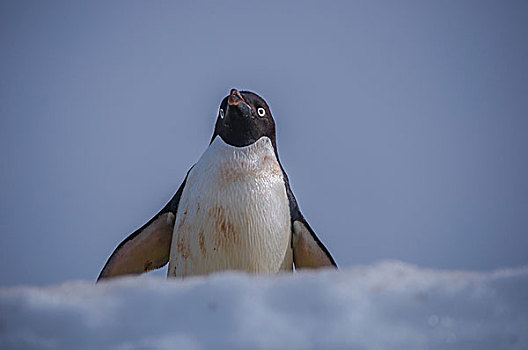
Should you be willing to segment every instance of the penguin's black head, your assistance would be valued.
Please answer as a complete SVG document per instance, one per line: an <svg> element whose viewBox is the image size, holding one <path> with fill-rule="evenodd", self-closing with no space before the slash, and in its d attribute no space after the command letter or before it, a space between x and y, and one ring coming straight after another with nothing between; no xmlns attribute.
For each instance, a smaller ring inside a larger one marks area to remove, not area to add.
<svg viewBox="0 0 528 350"><path fill-rule="evenodd" d="M275 149L276 149L275 138L275 124L269 107L263 98L252 92L246 91L239 91L232 89L229 95L224 98L220 106L215 129L211 142L218 135L227 143L233 146L240 147L246 146L253 143L263 136L266 136L270 138Z"/></svg>

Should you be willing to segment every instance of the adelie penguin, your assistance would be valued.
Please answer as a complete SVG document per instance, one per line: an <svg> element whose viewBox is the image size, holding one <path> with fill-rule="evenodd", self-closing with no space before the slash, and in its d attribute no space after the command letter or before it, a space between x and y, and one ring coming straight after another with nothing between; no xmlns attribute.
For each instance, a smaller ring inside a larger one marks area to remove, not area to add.
<svg viewBox="0 0 528 350"><path fill-rule="evenodd" d="M275 124L268 104L254 92L233 90L224 98L220 106L213 136L208 147L197 163L189 170L186 177L174 196L158 214L119 244L106 263L97 280L130 274L139 274L162 267L169 263L168 276L182 277L207 274L223 270L236 270L254 273L269 274L296 269L309 268L336 267L335 261L304 218L293 194L286 174L279 160L276 143Z"/></svg>

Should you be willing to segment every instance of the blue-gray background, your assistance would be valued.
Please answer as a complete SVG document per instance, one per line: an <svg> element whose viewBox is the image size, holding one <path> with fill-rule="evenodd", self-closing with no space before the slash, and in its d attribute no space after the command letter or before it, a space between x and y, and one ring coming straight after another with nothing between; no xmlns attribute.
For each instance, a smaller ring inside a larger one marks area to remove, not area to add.
<svg viewBox="0 0 528 350"><path fill-rule="evenodd" d="M254 90L269 101L278 126L279 153L304 214L342 267L394 258L428 267L451 269L489 269L528 264L528 7L526 1L359 2L225 2L127 1L117 2L1 1L0 6L0 284L51 284L70 279L94 279L116 245L164 205L209 143L219 103L231 87Z"/></svg>

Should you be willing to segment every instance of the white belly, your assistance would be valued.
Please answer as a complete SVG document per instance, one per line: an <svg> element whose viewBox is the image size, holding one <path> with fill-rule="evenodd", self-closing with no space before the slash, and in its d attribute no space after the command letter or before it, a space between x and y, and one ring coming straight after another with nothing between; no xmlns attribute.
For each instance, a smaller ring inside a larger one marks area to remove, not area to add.
<svg viewBox="0 0 528 350"><path fill-rule="evenodd" d="M276 158L270 138L263 137L253 144L242 148L229 146L218 135L190 172L180 200L174 228L169 264L168 276L184 276L205 274L222 270L239 270L256 273L277 273L286 258L290 245L290 225L289 204L284 184L282 171Z"/></svg>

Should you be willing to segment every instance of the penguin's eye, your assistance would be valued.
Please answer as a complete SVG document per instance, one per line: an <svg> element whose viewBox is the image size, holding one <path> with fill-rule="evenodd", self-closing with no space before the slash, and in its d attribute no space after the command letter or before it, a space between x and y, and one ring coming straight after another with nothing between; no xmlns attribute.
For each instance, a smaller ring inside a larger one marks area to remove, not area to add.
<svg viewBox="0 0 528 350"><path fill-rule="evenodd" d="M225 118L224 117L224 110L222 109L220 109L219 114L221 119Z"/></svg>
<svg viewBox="0 0 528 350"><path fill-rule="evenodd" d="M266 112L264 108L261 107L257 109L257 114L261 117L265 116Z"/></svg>

